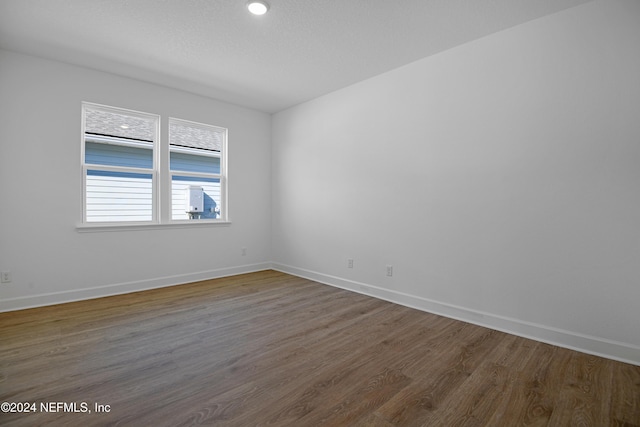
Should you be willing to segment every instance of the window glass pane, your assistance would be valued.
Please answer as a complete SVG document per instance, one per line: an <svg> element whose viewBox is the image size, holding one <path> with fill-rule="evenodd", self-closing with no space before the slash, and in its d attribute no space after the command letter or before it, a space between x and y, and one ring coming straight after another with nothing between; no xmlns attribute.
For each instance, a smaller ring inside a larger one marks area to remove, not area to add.
<svg viewBox="0 0 640 427"><path fill-rule="evenodd" d="M85 222L122 222L153 221L155 217L155 162L155 147L158 131L159 117L155 115L83 102L84 157L85 183ZM135 169L146 169L149 173L139 173Z"/></svg>
<svg viewBox="0 0 640 427"><path fill-rule="evenodd" d="M139 147L102 143L91 142L87 141L85 144L85 163L90 164L144 168L153 168L153 154L152 145Z"/></svg>
<svg viewBox="0 0 640 427"><path fill-rule="evenodd" d="M178 147L185 147L220 153L222 148L223 141L226 134L226 129L214 126L184 121L176 119L169 119L169 129L170 145Z"/></svg>
<svg viewBox="0 0 640 427"><path fill-rule="evenodd" d="M84 115L85 119L84 129L86 134L115 136L133 140L153 142L156 138L156 123L157 121L155 117L140 115L123 111L121 112L113 108L86 106Z"/></svg>
<svg viewBox="0 0 640 427"><path fill-rule="evenodd" d="M86 181L86 198L85 205L87 222L139 221L149 221L153 220L152 179L152 174L127 173L95 170L87 170Z"/></svg>
<svg viewBox="0 0 640 427"><path fill-rule="evenodd" d="M174 171L181 171L216 174L220 174L220 158L172 151L170 155L170 169Z"/></svg>
<svg viewBox="0 0 640 427"><path fill-rule="evenodd" d="M221 192L220 179L214 178L190 177L186 176L172 175L172 220L191 219L211 219L220 218L221 206ZM190 187L202 187L203 209L202 213L192 214L188 212L188 200Z"/></svg>
<svg viewBox="0 0 640 427"><path fill-rule="evenodd" d="M156 221L161 224L169 220L222 219L226 209L226 164L227 129L220 127L172 118L168 118L168 147L158 141L160 119L158 115L83 102L83 162L85 195L84 216L86 222L145 222ZM155 181L165 182L166 173L172 185L168 188ZM164 218L162 213L171 210L171 218Z"/></svg>

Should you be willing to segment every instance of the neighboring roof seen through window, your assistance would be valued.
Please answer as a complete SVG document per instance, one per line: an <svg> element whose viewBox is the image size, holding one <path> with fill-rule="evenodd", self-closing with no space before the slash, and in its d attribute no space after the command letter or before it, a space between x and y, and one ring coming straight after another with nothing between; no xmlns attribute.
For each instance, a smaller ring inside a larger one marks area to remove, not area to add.
<svg viewBox="0 0 640 427"><path fill-rule="evenodd" d="M155 122L147 118L137 117L130 115L126 115L100 109L87 108L85 111L85 133L99 135L122 137L128 139L153 142L155 138Z"/></svg>
<svg viewBox="0 0 640 427"><path fill-rule="evenodd" d="M170 120L169 125L170 145L175 146L193 148L203 150L220 152L224 136L225 129L219 128L212 126L201 127L196 124L174 120Z"/></svg>

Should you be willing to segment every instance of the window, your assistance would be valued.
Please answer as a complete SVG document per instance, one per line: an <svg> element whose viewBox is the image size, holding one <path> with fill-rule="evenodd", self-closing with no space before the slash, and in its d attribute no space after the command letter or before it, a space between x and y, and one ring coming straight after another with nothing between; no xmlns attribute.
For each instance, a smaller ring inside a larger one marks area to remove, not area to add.
<svg viewBox="0 0 640 427"><path fill-rule="evenodd" d="M222 147L226 138L226 129L187 121L169 118L170 163L172 198L172 220L185 219L219 218L222 212L221 208L223 172L221 160ZM200 200L199 195L202 199L202 206L195 206L191 199Z"/></svg>
<svg viewBox="0 0 640 427"><path fill-rule="evenodd" d="M100 106L85 104L83 109L84 123L84 164L83 169L85 194L84 207L84 222L125 222L156 221L157 213L154 204L154 188L157 184L156 171L157 163L156 158L159 117L152 115Z"/></svg>
<svg viewBox="0 0 640 427"><path fill-rule="evenodd" d="M95 225L106 224L157 224L200 221L218 222L226 220L226 197L225 158L227 129L219 127L172 118L168 119L168 139L160 139L161 116L83 102L83 138L82 151L83 173L83 222Z"/></svg>

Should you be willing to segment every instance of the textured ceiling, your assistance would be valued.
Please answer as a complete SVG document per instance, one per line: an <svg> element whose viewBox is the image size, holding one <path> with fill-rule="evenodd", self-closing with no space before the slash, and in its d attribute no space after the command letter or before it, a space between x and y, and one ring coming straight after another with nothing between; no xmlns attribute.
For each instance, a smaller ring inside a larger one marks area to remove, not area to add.
<svg viewBox="0 0 640 427"><path fill-rule="evenodd" d="M0 0L0 47L60 60L174 87L267 112L275 112L425 57L513 26L590 1L580 0L270 0L271 8L268 14L258 17L249 14L245 7L246 0Z"/></svg>

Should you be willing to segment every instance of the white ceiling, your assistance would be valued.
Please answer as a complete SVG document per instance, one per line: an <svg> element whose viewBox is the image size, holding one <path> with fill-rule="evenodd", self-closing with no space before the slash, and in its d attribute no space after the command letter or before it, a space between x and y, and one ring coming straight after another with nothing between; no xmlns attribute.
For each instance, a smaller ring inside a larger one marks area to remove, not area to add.
<svg viewBox="0 0 640 427"><path fill-rule="evenodd" d="M275 112L442 51L496 32L592 0L270 0L270 12L260 17L250 15L245 8L246 0L0 0L0 47L56 59L170 86L267 112Z"/></svg>

